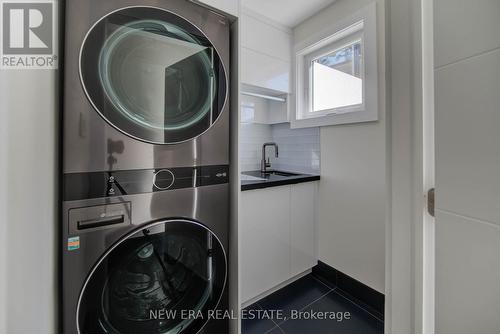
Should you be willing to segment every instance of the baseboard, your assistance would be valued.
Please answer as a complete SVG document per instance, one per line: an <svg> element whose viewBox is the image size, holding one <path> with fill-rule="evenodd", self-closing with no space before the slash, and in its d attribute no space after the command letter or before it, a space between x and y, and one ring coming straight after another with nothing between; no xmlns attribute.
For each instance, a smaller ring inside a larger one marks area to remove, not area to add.
<svg viewBox="0 0 500 334"><path fill-rule="evenodd" d="M376 315L378 317L383 320L384 314L385 296L381 293L330 266L318 260L318 264L311 270L313 275L322 280L326 281L332 285L336 286L338 290L352 300Z"/></svg>
<svg viewBox="0 0 500 334"><path fill-rule="evenodd" d="M311 273L312 271L313 270L309 269L277 285L271 289L268 290L258 295L257 296L243 302L242 303L241 308L243 309L268 296L284 287L305 276Z"/></svg>

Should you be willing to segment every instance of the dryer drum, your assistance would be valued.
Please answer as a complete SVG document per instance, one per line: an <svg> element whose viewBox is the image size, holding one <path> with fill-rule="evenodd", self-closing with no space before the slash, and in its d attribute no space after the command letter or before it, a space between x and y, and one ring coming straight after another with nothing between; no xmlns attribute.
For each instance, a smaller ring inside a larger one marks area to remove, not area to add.
<svg viewBox="0 0 500 334"><path fill-rule="evenodd" d="M89 100L98 113L115 128L136 139L159 144L167 144L189 140L208 130L220 115L226 99L226 75L217 51L205 35L190 22L172 13L157 8L141 7L133 7L116 11L104 17L91 28L83 43L80 58L80 74L82 83Z"/></svg>
<svg viewBox="0 0 500 334"><path fill-rule="evenodd" d="M184 333L197 333L207 320L209 316L208 312L216 308L224 289L226 274L226 260L222 246L214 234L204 226L195 222L179 220L151 224L135 232L121 241L106 254L91 274L82 292L77 316L80 334L108 333L123 334L159 333L163 334Z"/></svg>

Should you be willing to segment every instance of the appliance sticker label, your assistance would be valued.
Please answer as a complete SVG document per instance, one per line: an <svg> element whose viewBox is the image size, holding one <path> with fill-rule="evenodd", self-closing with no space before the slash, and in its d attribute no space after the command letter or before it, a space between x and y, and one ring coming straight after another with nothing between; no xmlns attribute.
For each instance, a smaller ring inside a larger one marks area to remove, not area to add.
<svg viewBox="0 0 500 334"><path fill-rule="evenodd" d="M80 248L80 237L78 236L76 237L74 237L68 238L68 251L71 251L76 250Z"/></svg>

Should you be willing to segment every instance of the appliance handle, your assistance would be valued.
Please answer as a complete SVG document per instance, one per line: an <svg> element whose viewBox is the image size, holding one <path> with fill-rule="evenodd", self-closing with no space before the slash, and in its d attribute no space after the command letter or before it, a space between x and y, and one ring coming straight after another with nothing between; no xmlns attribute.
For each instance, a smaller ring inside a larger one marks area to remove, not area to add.
<svg viewBox="0 0 500 334"><path fill-rule="evenodd" d="M82 230L87 229L101 227L106 226L123 223L125 219L124 215L115 215L117 216L113 216L102 218L85 220L79 221L77 222L77 226L78 230Z"/></svg>

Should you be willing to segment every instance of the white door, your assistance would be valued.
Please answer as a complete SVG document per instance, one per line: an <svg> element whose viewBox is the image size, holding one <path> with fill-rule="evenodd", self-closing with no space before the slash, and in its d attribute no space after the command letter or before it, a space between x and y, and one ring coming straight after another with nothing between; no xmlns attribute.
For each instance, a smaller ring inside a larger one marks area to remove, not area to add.
<svg viewBox="0 0 500 334"><path fill-rule="evenodd" d="M500 19L500 0L434 0L435 90L436 189L436 334L500 334Z"/></svg>

